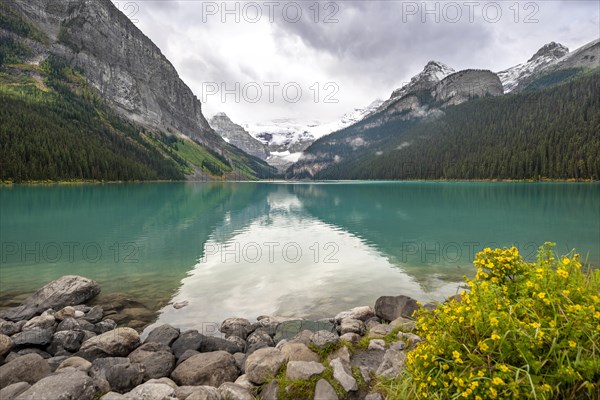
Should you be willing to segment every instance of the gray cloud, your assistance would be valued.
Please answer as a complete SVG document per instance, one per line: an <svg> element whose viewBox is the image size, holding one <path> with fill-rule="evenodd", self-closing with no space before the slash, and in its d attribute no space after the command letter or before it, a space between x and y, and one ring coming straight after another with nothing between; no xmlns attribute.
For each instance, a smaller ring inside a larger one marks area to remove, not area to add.
<svg viewBox="0 0 600 400"><path fill-rule="evenodd" d="M427 10L439 10L439 23L433 14L424 14L423 2L383 1L335 1L339 9L334 16L338 23L325 23L324 19L334 8L327 2L319 2L319 22L314 21L315 1L278 2L273 23L269 21L267 8L262 0L255 3L260 5L263 15L257 23L249 23L240 15L240 23L235 23L233 15L225 15L227 22L223 23L220 15L206 15L202 11L216 6L219 12L223 3L230 9L237 6L241 10L251 2L212 2L189 0L131 0L140 7L136 17L140 29L154 41L175 66L186 83L201 97L202 84L206 82L223 82L230 88L236 83L295 82L303 88L303 97L296 103L286 102L279 94L273 103L264 100L256 103L210 100L204 107L208 114L224 110L236 121L262 121L282 117L292 117L303 120L332 120L356 107L366 105L376 98L384 98L420 71L429 60L440 60L456 69L485 68L498 71L525 61L543 45L551 41L562 42L572 50L598 37L599 11L596 1L518 1L518 14L513 6L515 2L480 2L475 7L472 22L464 1L426 2ZM339 86L338 103L315 102L310 87L318 82L322 101L323 84L333 82ZM297 3L302 9L302 18L297 22L290 22L281 11L287 6L292 12ZM501 17L494 21L496 4L501 4ZM456 8L451 3L459 5L462 15L456 22ZM119 0L121 9L127 1Z"/></svg>

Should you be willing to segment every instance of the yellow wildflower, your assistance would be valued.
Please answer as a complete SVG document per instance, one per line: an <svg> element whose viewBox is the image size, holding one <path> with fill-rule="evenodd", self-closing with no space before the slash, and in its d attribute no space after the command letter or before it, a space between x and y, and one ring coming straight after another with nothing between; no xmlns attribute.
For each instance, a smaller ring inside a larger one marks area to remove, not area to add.
<svg viewBox="0 0 600 400"><path fill-rule="evenodd" d="M568 278L569 274L569 272L563 269L557 269L557 275L564 279Z"/></svg>
<svg viewBox="0 0 600 400"><path fill-rule="evenodd" d="M503 385L504 383L504 382L501 378L497 377L495 377L492 379L492 383L495 385Z"/></svg>
<svg viewBox="0 0 600 400"><path fill-rule="evenodd" d="M491 318L490 319L490 325L493 326L497 326L499 322L499 320L497 318L493 317Z"/></svg>
<svg viewBox="0 0 600 400"><path fill-rule="evenodd" d="M569 347L573 348L577 346L577 343L573 341L569 341L569 343L568 341Z"/></svg>

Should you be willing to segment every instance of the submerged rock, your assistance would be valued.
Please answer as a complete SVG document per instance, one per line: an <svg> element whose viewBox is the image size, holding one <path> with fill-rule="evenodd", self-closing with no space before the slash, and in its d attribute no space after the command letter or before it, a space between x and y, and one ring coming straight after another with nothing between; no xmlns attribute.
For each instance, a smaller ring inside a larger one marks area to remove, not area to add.
<svg viewBox="0 0 600 400"><path fill-rule="evenodd" d="M28 319L50 308L55 309L61 309L66 306L71 306L81 304L97 296L100 292L100 286L96 281L80 276L68 275L51 282L41 288L32 295L19 306L6 311L3 317L8 320L17 321Z"/></svg>

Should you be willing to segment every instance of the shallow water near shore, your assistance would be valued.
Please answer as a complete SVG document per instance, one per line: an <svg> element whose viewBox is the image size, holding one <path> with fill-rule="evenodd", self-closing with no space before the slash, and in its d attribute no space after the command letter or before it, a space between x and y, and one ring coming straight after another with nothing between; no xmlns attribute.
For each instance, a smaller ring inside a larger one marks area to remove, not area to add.
<svg viewBox="0 0 600 400"><path fill-rule="evenodd" d="M210 333L225 317L238 316L253 319L263 314L321 318L358 305L372 305L380 295L406 294L422 301L440 300L457 292L465 277L474 275L471 264L474 254L486 247L518 246L525 258L534 259L537 248L547 241L557 242L557 251L565 253L575 248L594 265L600 264L600 183L341 182L333 183L165 183L58 186L16 186L0 188L1 234L0 307L16 304L44 284L63 275L76 274L99 280L104 294L123 293L153 311L157 323L170 323L183 329L194 328ZM186 307L176 309L171 304L187 301Z"/></svg>

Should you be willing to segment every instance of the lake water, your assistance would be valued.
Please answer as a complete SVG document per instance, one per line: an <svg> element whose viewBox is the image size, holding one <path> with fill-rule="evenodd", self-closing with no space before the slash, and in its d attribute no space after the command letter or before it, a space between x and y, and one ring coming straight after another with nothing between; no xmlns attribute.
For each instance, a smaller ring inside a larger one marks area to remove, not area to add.
<svg viewBox="0 0 600 400"><path fill-rule="evenodd" d="M391 182L269 183L175 183L27 186L0 187L0 232L1 236L0 307L16 303L42 285L65 274L79 274L100 281L104 293L124 293L155 311L159 323L170 323L183 328L203 329L232 315L251 319L264 314L320 318L357 305L373 305L378 296L405 294L423 301L440 300L457 292L465 276L473 276L473 254L485 247L517 245L526 257L533 260L537 248L547 241L556 242L559 253L575 248L594 265L600 265L600 184ZM188 306L176 310L171 304L187 300Z"/></svg>

